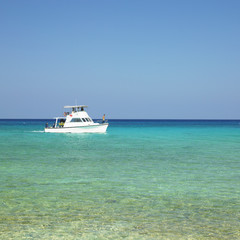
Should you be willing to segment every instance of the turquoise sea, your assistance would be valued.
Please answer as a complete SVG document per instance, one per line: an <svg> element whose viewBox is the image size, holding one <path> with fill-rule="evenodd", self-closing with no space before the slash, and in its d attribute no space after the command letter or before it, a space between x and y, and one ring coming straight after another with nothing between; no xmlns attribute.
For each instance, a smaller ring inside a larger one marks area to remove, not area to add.
<svg viewBox="0 0 240 240"><path fill-rule="evenodd" d="M43 130L46 120L0 120L0 239L159 239L240 239L240 121L222 121L110 120L110 125L106 134L64 134L44 133Z"/></svg>

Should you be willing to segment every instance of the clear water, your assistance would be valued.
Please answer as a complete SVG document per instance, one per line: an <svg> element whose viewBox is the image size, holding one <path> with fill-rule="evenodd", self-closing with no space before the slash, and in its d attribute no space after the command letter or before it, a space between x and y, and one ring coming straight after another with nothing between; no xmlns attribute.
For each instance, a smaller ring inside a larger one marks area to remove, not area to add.
<svg viewBox="0 0 240 240"><path fill-rule="evenodd" d="M0 120L0 239L7 239L240 239L240 121L110 121L110 126L106 134L64 134L44 133L43 128L46 121L40 120L22 120L8 121Z"/></svg>

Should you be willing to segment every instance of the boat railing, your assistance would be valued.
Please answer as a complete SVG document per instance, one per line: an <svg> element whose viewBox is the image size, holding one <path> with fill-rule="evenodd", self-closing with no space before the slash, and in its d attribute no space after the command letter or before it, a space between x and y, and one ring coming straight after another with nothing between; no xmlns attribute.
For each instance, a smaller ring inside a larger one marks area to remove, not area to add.
<svg viewBox="0 0 240 240"><path fill-rule="evenodd" d="M108 120L102 121L104 120L96 120L97 123L108 123Z"/></svg>
<svg viewBox="0 0 240 240"><path fill-rule="evenodd" d="M58 124L56 125L55 123L50 125L47 123L45 124L45 128L49 129L56 128L63 128L64 125L60 125Z"/></svg>

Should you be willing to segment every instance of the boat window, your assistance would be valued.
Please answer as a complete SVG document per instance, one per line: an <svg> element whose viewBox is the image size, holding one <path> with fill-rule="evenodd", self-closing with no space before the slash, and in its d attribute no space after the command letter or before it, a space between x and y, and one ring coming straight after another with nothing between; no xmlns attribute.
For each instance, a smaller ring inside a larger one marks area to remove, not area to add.
<svg viewBox="0 0 240 240"><path fill-rule="evenodd" d="M88 123L89 121L89 119L87 118L85 118Z"/></svg>
<svg viewBox="0 0 240 240"><path fill-rule="evenodd" d="M71 122L81 122L83 121L79 118L73 118L72 117Z"/></svg>
<svg viewBox="0 0 240 240"><path fill-rule="evenodd" d="M85 122L87 121L83 118L82 117L83 122Z"/></svg>

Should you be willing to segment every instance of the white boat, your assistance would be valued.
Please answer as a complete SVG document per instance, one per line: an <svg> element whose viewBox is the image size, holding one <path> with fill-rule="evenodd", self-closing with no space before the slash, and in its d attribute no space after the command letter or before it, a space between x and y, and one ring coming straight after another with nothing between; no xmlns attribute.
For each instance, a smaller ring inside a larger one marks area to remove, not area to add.
<svg viewBox="0 0 240 240"><path fill-rule="evenodd" d="M95 123L84 109L88 107L85 105L77 105L75 106L66 106L63 108L70 108L72 112L66 112L64 113L64 117L59 117L55 118L56 120L52 127L47 125L49 124L46 124L46 126L44 130L45 132L58 133L105 133L109 124L103 119L102 123L96 122ZM104 117L105 118L105 114Z"/></svg>

